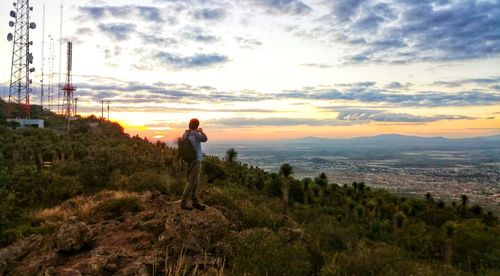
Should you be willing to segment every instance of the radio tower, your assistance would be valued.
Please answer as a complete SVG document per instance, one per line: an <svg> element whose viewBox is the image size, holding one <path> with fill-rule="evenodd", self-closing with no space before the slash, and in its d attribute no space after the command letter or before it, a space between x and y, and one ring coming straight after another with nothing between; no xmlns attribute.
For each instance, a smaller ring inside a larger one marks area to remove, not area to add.
<svg viewBox="0 0 500 276"><path fill-rule="evenodd" d="M9 21L9 26L14 28L14 32L8 34L7 38L8 42L13 41L11 72L9 94L9 103L23 104L25 108L25 114L26 118L30 118L30 94L31 90L30 85L32 81L30 78L30 73L34 72L36 68L30 68L30 64L33 64L33 56L30 51L30 47L33 43L29 38L30 29L35 29L37 25L33 22L30 22L30 11L33 11L33 7L30 7L29 0L18 0L13 3L15 9L10 11L10 15L14 21ZM9 113L11 113L11 108L9 108ZM16 116L20 116L22 114L16 114Z"/></svg>
<svg viewBox="0 0 500 276"><path fill-rule="evenodd" d="M72 81L72 42L68 42L67 45L67 65L66 82L62 90L63 90L64 95L63 100L63 109L64 107L63 114L69 117L73 115L74 115L74 103L73 92L77 89L73 86Z"/></svg>
<svg viewBox="0 0 500 276"><path fill-rule="evenodd" d="M45 50L45 3L43 6L43 16L42 35L42 46L41 53L42 57L41 74L41 78L40 82L41 84L40 97L40 105L43 112L44 98L44 76L45 58L45 54L44 56Z"/></svg>

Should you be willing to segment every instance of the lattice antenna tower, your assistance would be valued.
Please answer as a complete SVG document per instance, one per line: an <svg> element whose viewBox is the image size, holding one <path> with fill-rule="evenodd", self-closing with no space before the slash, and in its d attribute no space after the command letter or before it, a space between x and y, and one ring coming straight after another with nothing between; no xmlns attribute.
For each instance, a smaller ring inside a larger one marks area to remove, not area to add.
<svg viewBox="0 0 500 276"><path fill-rule="evenodd" d="M67 63L66 82L62 90L63 90L64 95L63 100L63 109L64 107L63 113L68 117L74 115L74 91L77 89L73 86L72 81L72 42L68 42L67 45Z"/></svg>
<svg viewBox="0 0 500 276"><path fill-rule="evenodd" d="M13 20L9 21L9 26L14 28L14 32L7 35L7 40L13 43L11 74L9 92L9 103L15 103L24 105L25 109L25 115L28 119L30 115L30 96L31 90L30 86L32 82L29 74L34 72L36 68L30 68L31 64L33 64L33 56L30 50L30 46L34 44L29 38L30 29L36 29L36 25L34 22L30 22L30 12L33 11L33 7L30 7L30 0L18 0L13 3L14 9L10 11L10 16ZM11 111L9 107L9 109L9 114Z"/></svg>

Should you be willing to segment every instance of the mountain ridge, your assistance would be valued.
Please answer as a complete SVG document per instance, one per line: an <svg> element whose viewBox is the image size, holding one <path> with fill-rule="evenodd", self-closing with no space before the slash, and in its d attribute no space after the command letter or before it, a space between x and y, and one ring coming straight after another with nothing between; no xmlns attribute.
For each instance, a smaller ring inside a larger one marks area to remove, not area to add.
<svg viewBox="0 0 500 276"><path fill-rule="evenodd" d="M500 140L500 135L495 135L479 136L464 138L449 138L441 136L432 136L428 137L424 136L408 135L393 133L389 134L381 134L370 136L363 136L347 138L327 138L323 137L309 136L298 138L284 140L284 142L296 142L319 141L343 141L362 140L393 139L425 139L430 140L434 139L454 141L469 140L479 139L494 140Z"/></svg>

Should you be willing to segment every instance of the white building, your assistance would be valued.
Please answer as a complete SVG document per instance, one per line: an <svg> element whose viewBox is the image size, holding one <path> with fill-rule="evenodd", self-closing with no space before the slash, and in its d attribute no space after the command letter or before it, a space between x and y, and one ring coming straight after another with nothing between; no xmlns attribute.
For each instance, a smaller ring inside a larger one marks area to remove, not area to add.
<svg viewBox="0 0 500 276"><path fill-rule="evenodd" d="M19 128L25 128L29 127L34 128L44 128L44 120L38 119L7 119L7 122L16 122L20 125Z"/></svg>

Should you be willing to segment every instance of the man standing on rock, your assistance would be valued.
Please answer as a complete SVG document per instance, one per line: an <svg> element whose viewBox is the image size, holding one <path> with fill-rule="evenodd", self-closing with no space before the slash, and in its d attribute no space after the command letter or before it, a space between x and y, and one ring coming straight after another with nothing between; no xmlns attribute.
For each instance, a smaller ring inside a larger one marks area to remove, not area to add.
<svg viewBox="0 0 500 276"><path fill-rule="evenodd" d="M187 210L192 210L193 207L199 210L205 210L205 206L201 205L197 197L197 191L201 169L203 157L203 152L201 147L201 143L208 140L207 136L199 126L200 123L198 119L194 118L189 121L189 129L184 132L182 139L189 139L191 142L196 152L196 159L188 165L188 182L184 190L181 200L181 208ZM191 196L192 203L192 207L187 205L188 197Z"/></svg>

